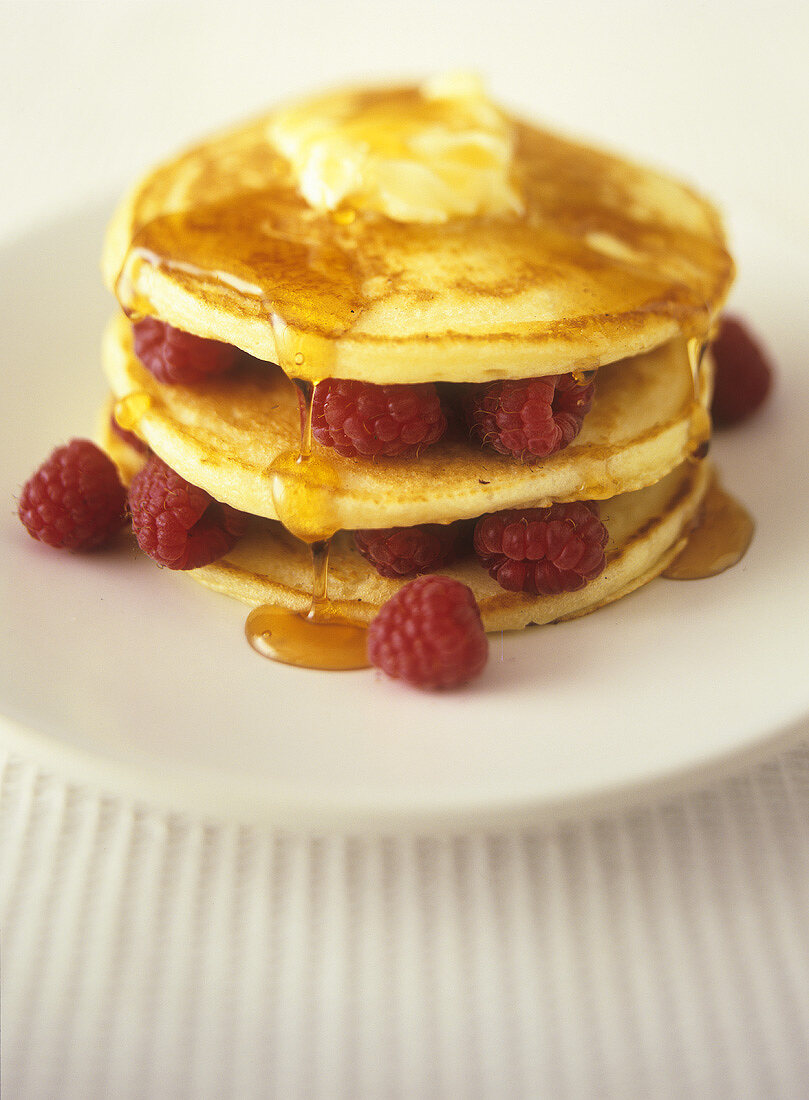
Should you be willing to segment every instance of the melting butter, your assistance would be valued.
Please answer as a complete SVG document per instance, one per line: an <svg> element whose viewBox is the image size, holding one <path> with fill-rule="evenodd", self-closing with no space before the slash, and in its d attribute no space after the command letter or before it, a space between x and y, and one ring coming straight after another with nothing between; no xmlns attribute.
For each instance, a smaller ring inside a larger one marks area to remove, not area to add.
<svg viewBox="0 0 809 1100"><path fill-rule="evenodd" d="M268 128L271 143L288 160L302 195L315 210L335 212L335 218L347 225L354 209L377 212L401 222L442 223L453 217L521 212L524 204L511 175L515 141L513 127L505 115L487 96L479 79L464 74L438 78L418 88L341 92L318 96L279 111Z"/></svg>

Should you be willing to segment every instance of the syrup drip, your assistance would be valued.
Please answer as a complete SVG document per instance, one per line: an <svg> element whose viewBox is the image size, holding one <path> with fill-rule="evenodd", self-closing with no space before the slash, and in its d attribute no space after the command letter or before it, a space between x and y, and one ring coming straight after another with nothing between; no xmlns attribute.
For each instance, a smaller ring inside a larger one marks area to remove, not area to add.
<svg viewBox="0 0 809 1100"><path fill-rule="evenodd" d="M341 207L332 211L332 218L336 224L344 226L352 224L356 219L356 212L353 208L347 207Z"/></svg>
<svg viewBox="0 0 809 1100"><path fill-rule="evenodd" d="M596 377L597 370L575 369L571 371L571 376L575 384L580 386L587 385Z"/></svg>
<svg viewBox="0 0 809 1100"><path fill-rule="evenodd" d="M749 548L754 532L754 522L745 508L721 487L717 481L713 480L703 501L697 522L683 551L667 568L662 575L671 579L682 580L700 579L714 576L737 564Z"/></svg>
<svg viewBox="0 0 809 1100"><path fill-rule="evenodd" d="M329 540L311 544L313 575L313 593L309 610L304 613L270 605L264 605L253 610L246 620L245 633L252 647L263 656L285 664L322 670L348 670L368 667L365 625L346 621L331 608L327 596Z"/></svg>
<svg viewBox="0 0 809 1100"><path fill-rule="evenodd" d="M304 406L301 418L301 439L299 449L283 452L273 462L270 468L272 479L272 493L276 514L282 523L295 537L310 544L329 539L341 526L334 505L334 493L339 487L339 476L329 458L312 451L312 409L314 385L302 383L300 389L304 399Z"/></svg>
<svg viewBox="0 0 809 1100"><path fill-rule="evenodd" d="M347 670L368 667L365 625L349 621L335 612L328 599L328 562L331 537L336 529L331 518L331 490L336 482L332 468L312 452L312 410L314 385L305 389L306 401L305 412L302 417L300 450L282 453L272 464L274 504L280 520L288 530L309 545L312 562L312 595L308 612L296 612L269 604L253 609L246 622L245 631L251 646L261 655L285 664L322 670Z"/></svg>
<svg viewBox="0 0 809 1100"><path fill-rule="evenodd" d="M702 371L702 366L709 344L709 335L698 337L690 337L687 342L687 349L693 387L694 403L694 410L691 420L691 428L688 449L690 461L699 462L707 456L710 446L711 425L710 418L706 405L707 401L707 383Z"/></svg>
<svg viewBox="0 0 809 1100"><path fill-rule="evenodd" d="M143 391L134 391L115 403L113 412L115 419L119 426L126 431L132 431L137 429L144 414L149 410L153 403L151 396Z"/></svg>

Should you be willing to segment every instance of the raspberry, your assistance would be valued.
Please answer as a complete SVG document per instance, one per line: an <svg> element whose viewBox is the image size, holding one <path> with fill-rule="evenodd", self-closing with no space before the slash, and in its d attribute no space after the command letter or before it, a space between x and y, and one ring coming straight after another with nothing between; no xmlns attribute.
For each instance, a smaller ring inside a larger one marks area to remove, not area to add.
<svg viewBox="0 0 809 1100"><path fill-rule="evenodd" d="M31 536L57 549L90 550L108 541L126 522L126 492L121 483L115 466L105 453L89 440L77 439L55 450L24 486L19 502L18 515Z"/></svg>
<svg viewBox="0 0 809 1100"><path fill-rule="evenodd" d="M134 323L133 327L135 352L142 364L161 382L171 384L194 384L202 381L208 377L226 372L234 366L241 354L237 348L225 343L192 335L151 317L147 317Z"/></svg>
<svg viewBox="0 0 809 1100"><path fill-rule="evenodd" d="M724 317L718 336L711 347L716 365L712 415L717 424L728 426L743 420L760 407L769 393L772 383L772 369L763 351L742 322L734 317Z"/></svg>
<svg viewBox="0 0 809 1100"><path fill-rule="evenodd" d="M215 561L231 549L246 529L247 516L225 504L218 503L205 491L189 483L153 454L131 483L129 494L129 504L134 532L140 547L160 565L173 569L193 569Z"/></svg>
<svg viewBox="0 0 809 1100"><path fill-rule="evenodd" d="M149 450L148 446L134 433L125 429L120 426L115 418L114 414L110 414L110 427L117 436L131 448L141 454L147 454Z"/></svg>
<svg viewBox="0 0 809 1100"><path fill-rule="evenodd" d="M342 379L327 379L315 386L312 414L312 431L315 439L346 457L412 454L436 442L444 434L447 424L435 386L431 383L408 385L382 385Z"/></svg>
<svg viewBox="0 0 809 1100"><path fill-rule="evenodd" d="M375 568L379 574L385 577L398 577L425 573L450 563L459 556L467 525L462 522L448 525L429 524L407 527L359 530L354 532L354 541L358 550Z"/></svg>
<svg viewBox="0 0 809 1100"><path fill-rule="evenodd" d="M540 508L503 511L482 517L476 525L474 535L475 551L482 565L504 589L544 595L579 589L603 571L605 564L604 548L608 538L607 530L598 518L596 504L575 502Z"/></svg>
<svg viewBox="0 0 809 1100"><path fill-rule="evenodd" d="M466 392L464 407L467 423L474 437L500 453L516 457L527 463L531 463L569 445L579 432L584 418L592 404L595 382L578 382L569 374L513 381L501 381L470 386Z"/></svg>
<svg viewBox="0 0 809 1100"><path fill-rule="evenodd" d="M481 672L488 658L488 643L474 595L466 585L445 576L419 577L403 586L398 593L385 603L368 629L368 655L371 663L392 677L424 689L452 688L466 683Z"/></svg>

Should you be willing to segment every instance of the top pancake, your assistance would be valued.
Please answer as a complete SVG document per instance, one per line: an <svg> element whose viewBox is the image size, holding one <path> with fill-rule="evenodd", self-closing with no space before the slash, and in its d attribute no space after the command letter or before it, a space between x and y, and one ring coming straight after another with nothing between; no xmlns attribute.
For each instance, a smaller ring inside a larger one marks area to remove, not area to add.
<svg viewBox="0 0 809 1100"><path fill-rule="evenodd" d="M106 281L128 311L156 316L184 330L231 343L302 378L347 377L373 382L470 381L533 376L593 367L643 353L678 335L704 335L722 305L734 273L718 214L704 199L667 177L515 120L516 144L514 174L526 204L523 213L453 218L443 224L406 224L359 211L351 222L312 210L295 187L287 162L275 152L267 137L272 114L197 146L149 175L119 207L108 233L102 262ZM418 96L414 87L343 93L373 98Z"/></svg>

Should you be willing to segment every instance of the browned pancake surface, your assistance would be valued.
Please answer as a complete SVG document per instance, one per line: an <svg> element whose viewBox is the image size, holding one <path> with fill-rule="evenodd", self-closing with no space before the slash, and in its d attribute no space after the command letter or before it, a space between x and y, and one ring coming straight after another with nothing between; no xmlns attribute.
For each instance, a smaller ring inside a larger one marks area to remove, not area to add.
<svg viewBox="0 0 809 1100"><path fill-rule="evenodd" d="M514 171L525 196L524 214L452 219L444 225L403 224L360 211L350 225L312 210L296 190L287 165L266 140L271 115L201 144L150 174L123 203L110 226L104 254L104 277L128 308L154 315L195 333L228 341L303 378L350 377L376 382L469 381L556 373L618 360L647 350L679 334L704 333L723 303L734 272L719 217L711 205L688 188L663 175L519 121ZM364 96L414 96L408 88L358 92Z"/></svg>

